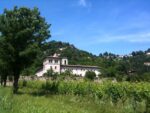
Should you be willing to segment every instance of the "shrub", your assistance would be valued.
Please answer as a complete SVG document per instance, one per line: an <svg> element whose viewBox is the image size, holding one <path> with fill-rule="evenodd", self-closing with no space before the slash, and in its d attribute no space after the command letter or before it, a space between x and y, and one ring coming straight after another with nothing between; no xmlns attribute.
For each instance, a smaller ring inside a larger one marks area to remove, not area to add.
<svg viewBox="0 0 150 113"><path fill-rule="evenodd" d="M141 77L140 77L142 81L145 81L150 82L150 72L146 72L148 73L143 73L145 74L141 75Z"/></svg>
<svg viewBox="0 0 150 113"><path fill-rule="evenodd" d="M50 76L53 80L57 78L58 74L59 73L55 73L51 68L49 71L48 69L46 73L44 73L44 76L49 78Z"/></svg>
<svg viewBox="0 0 150 113"><path fill-rule="evenodd" d="M94 79L96 76L95 72L89 71L87 71L85 75L85 79L91 80L95 80Z"/></svg>
<svg viewBox="0 0 150 113"><path fill-rule="evenodd" d="M118 74L117 73L115 77L118 82L123 81L127 80L126 79L126 75Z"/></svg>
<svg viewBox="0 0 150 113"><path fill-rule="evenodd" d="M24 87L26 87L27 83L26 79L25 81L24 79L22 85Z"/></svg>
<svg viewBox="0 0 150 113"><path fill-rule="evenodd" d="M68 80L75 79L75 74L74 76L71 70L66 70L66 71L61 73L59 77L60 80L64 80L64 79Z"/></svg>

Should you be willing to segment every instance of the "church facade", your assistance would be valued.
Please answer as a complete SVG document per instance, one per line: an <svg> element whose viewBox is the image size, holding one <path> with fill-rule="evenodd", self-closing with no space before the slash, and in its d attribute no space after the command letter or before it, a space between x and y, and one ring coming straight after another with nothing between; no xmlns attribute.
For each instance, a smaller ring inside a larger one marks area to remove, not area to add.
<svg viewBox="0 0 150 113"><path fill-rule="evenodd" d="M74 75L81 76L85 76L86 71L91 71L95 72L96 75L100 74L100 70L98 66L93 66L77 65L68 65L68 59L66 58L64 58L56 56L49 56L45 58L43 62L43 67L39 70L37 71L36 76L40 77L44 75L44 72L45 74L48 70L52 69L55 72L60 74L61 73L67 71L65 70L70 70Z"/></svg>

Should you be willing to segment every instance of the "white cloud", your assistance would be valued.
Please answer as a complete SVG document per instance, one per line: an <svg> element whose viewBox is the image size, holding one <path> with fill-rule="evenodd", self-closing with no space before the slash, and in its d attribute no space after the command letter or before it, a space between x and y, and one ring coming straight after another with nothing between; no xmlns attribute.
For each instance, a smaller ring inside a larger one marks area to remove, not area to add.
<svg viewBox="0 0 150 113"><path fill-rule="evenodd" d="M85 0L79 0L79 5L85 7L87 7L87 1Z"/></svg>
<svg viewBox="0 0 150 113"><path fill-rule="evenodd" d="M90 44L103 43L110 43L120 41L124 41L132 43L145 43L150 42L150 32L147 32L143 33L132 34L120 35L106 35L98 37L93 38L96 40Z"/></svg>

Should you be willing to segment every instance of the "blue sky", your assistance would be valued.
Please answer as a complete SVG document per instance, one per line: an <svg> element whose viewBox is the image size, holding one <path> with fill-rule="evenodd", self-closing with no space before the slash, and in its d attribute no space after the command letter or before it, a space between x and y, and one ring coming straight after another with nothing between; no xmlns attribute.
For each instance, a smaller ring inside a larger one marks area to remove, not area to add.
<svg viewBox="0 0 150 113"><path fill-rule="evenodd" d="M4 8L12 9L15 6L20 6L18 7L24 6L32 8L34 7L38 7L41 13L41 15L45 17L47 22L52 25L50 29L52 34L51 40L55 40L59 41L68 42L75 45L78 48L92 53L97 55L106 51L118 54L127 54L133 51L142 50L147 50L150 46L150 0L0 0L0 13L2 13Z"/></svg>

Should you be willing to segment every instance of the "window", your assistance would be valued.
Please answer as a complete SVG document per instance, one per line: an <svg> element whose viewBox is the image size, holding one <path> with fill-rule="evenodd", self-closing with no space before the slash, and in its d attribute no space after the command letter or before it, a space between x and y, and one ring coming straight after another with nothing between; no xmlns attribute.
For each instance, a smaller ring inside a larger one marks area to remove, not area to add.
<svg viewBox="0 0 150 113"><path fill-rule="evenodd" d="M55 69L57 69L57 66L55 66Z"/></svg>
<svg viewBox="0 0 150 113"><path fill-rule="evenodd" d="M56 65L58 62L58 60L55 60Z"/></svg>
<svg viewBox="0 0 150 113"><path fill-rule="evenodd" d="M66 59L64 62L65 66L66 64Z"/></svg>
<svg viewBox="0 0 150 113"><path fill-rule="evenodd" d="M52 60L49 60L49 63L52 63Z"/></svg>

